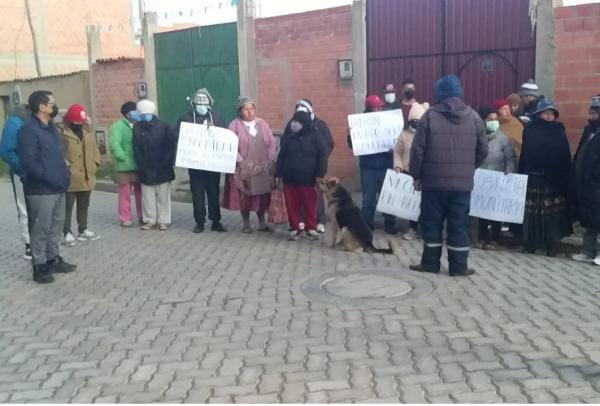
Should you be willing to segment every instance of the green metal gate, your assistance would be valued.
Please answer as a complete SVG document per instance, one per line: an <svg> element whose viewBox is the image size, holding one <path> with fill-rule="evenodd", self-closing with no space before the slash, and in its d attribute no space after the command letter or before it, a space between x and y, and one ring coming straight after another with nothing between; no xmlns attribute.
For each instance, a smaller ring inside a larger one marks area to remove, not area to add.
<svg viewBox="0 0 600 406"><path fill-rule="evenodd" d="M191 107L186 98L200 88L207 88L215 100L215 109L226 125L235 117L237 100L239 93L239 70L236 22L155 34L154 38L155 46L157 87L160 118L174 125L181 114Z"/></svg>

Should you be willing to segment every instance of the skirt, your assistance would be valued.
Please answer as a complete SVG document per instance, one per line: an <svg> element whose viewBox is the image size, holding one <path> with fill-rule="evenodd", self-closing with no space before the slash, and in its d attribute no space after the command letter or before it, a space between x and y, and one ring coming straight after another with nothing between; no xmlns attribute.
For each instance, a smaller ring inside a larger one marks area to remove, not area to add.
<svg viewBox="0 0 600 406"><path fill-rule="evenodd" d="M271 193L264 194L253 196L249 196L242 193L236 185L232 175L228 174L226 177L223 198L223 208L234 211L253 212L265 212L269 209L271 201Z"/></svg>

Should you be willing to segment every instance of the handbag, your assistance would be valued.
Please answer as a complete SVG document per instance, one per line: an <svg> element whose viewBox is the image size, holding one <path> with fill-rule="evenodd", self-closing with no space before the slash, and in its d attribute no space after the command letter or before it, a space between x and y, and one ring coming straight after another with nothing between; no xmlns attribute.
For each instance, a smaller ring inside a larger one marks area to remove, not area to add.
<svg viewBox="0 0 600 406"><path fill-rule="evenodd" d="M283 191L275 189L271 193L271 201L270 206L268 212L268 219L271 223L276 224L283 224L288 223L288 215Z"/></svg>

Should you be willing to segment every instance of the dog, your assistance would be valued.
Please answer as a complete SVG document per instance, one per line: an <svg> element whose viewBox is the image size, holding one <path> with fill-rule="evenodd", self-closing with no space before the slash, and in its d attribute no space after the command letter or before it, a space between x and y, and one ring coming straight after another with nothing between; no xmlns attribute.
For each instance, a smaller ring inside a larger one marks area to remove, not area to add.
<svg viewBox="0 0 600 406"><path fill-rule="evenodd" d="M334 247L341 242L344 246L346 250L354 252L364 252L388 254L394 254L390 241L389 248L380 249L373 246L373 233L364 218L361 211L352 199L350 194L340 183L338 179L334 178L328 178L319 183L319 188L325 197L327 205L327 213L330 220L325 237L325 241L330 247Z"/></svg>

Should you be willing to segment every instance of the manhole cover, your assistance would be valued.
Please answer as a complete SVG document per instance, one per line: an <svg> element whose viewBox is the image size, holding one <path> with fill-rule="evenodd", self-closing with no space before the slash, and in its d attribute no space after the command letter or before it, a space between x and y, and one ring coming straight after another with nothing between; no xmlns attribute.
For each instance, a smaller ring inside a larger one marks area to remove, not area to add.
<svg viewBox="0 0 600 406"><path fill-rule="evenodd" d="M325 280L321 285L322 290L334 296L351 299L378 299L399 297L408 293L412 290L412 286L408 283L401 280L389 277L376 275L350 274Z"/></svg>

